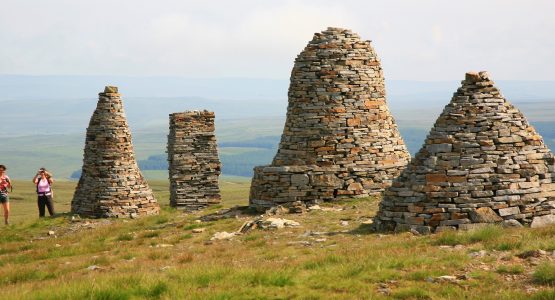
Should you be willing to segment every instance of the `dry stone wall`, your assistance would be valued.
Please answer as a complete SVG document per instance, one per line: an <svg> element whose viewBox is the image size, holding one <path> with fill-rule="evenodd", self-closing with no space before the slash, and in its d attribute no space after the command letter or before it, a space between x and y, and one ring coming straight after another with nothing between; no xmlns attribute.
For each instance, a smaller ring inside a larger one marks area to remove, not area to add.
<svg viewBox="0 0 555 300"><path fill-rule="evenodd" d="M399 175L410 159L408 152L386 103L383 73L379 60L369 41L361 40L357 34L342 28L329 28L321 33L317 33L296 59L291 75L288 99L287 117L278 152L270 166L255 167L250 194L250 205L261 210L277 205L301 201L308 204L345 197L359 197L380 193L391 184L393 178Z"/></svg>
<svg viewBox="0 0 555 300"><path fill-rule="evenodd" d="M170 205L188 210L197 210L213 204L217 204L221 202L218 180L221 170L221 165L218 155L214 121L215 116L213 112L205 111L186 111L188 112L170 114L170 131L167 150L168 154L170 185Z"/></svg>
<svg viewBox="0 0 555 300"><path fill-rule="evenodd" d="M131 135L125 115L121 97L116 87L107 86L104 92L99 94L98 104L90 120L86 135L82 173L71 203L72 213L92 217L136 217L142 215L150 215L159 213L159 206L148 184L141 174L135 159Z"/></svg>
<svg viewBox="0 0 555 300"><path fill-rule="evenodd" d="M544 144L543 139L527 121L521 112L507 101L486 72L470 72L436 122L420 151L401 175L386 192L375 221L377 228L381 230L416 230L423 233L453 229L468 229L490 223L503 223L513 226L529 225L536 227L555 222L554 156Z"/></svg>

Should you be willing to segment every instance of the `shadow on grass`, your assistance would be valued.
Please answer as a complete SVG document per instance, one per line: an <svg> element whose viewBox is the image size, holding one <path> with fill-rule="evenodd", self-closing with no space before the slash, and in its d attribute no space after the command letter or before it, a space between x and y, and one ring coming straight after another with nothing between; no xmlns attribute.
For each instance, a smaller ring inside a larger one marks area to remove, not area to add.
<svg viewBox="0 0 555 300"><path fill-rule="evenodd" d="M352 230L338 231L321 232L309 231L305 233L306 235L317 236L326 236L349 235L368 235L381 233L382 232L377 232L372 228L372 224L361 224L359 227Z"/></svg>
<svg viewBox="0 0 555 300"><path fill-rule="evenodd" d="M76 215L70 212L65 212L63 213L56 213L52 216L49 216L49 218L54 219L64 218L70 220L71 220L72 216L74 216Z"/></svg>
<svg viewBox="0 0 555 300"><path fill-rule="evenodd" d="M201 220L205 222L210 221L215 221L232 218L242 217L257 216L262 214L253 208L248 206L235 206L230 208L220 210L213 213L207 214L200 217Z"/></svg>
<svg viewBox="0 0 555 300"><path fill-rule="evenodd" d="M358 235L363 235L376 234L378 233L373 226L373 224L360 224L359 227L354 229L349 232L349 234Z"/></svg>

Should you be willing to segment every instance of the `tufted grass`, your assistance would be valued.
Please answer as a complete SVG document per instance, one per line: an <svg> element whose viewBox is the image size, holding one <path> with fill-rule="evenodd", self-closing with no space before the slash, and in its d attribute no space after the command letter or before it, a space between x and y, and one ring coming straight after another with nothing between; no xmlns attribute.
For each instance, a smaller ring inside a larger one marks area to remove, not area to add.
<svg viewBox="0 0 555 300"><path fill-rule="evenodd" d="M516 255L528 250L555 248L555 227L536 229L506 229L490 226L467 232L450 232L429 236L414 236L408 233L392 234L374 234L362 222L374 216L379 199L371 198L322 204L321 207L340 207L341 211L315 211L300 215L286 215L278 216L300 222L302 226L274 231L255 230L226 241L209 241L213 234L220 231L232 232L238 229L246 219L241 218L199 223L195 222L201 215L219 209L210 208L201 213L186 214L168 207L167 183L150 182L162 207L161 215L129 220L110 220L110 224L71 231L75 224L102 222L102 220L88 220L72 223L67 211L73 188L72 183L59 184L58 210L62 213L58 218L37 219L32 193L13 201L14 222L0 234L0 288L4 299L362 299L553 299L555 278L552 273L553 265L543 260L537 268L525 260L517 260ZM245 181L227 181L222 184L223 208L247 204L249 183ZM462 274L471 277L458 283L440 283L429 280L441 276ZM481 250L488 251L485 257L472 258L469 254ZM506 281L506 275L518 275L519 281ZM379 292L382 286L388 286L389 295ZM203 233L192 233L195 228L205 228ZM348 220L349 226L342 226L340 220ZM48 230L56 231L54 237L47 234ZM537 290L528 292L530 285ZM16 182L20 188L26 184Z"/></svg>
<svg viewBox="0 0 555 300"><path fill-rule="evenodd" d="M429 292L421 288L416 287L412 287L410 288L405 288L394 292L391 296L395 299L402 299L421 300L425 300L432 299L432 298Z"/></svg>
<svg viewBox="0 0 555 300"><path fill-rule="evenodd" d="M504 265L502 265L498 267L496 271L501 274L521 274L525 272L525 268L521 265L508 265L510 266Z"/></svg>
<svg viewBox="0 0 555 300"><path fill-rule="evenodd" d="M535 282L542 284L554 285L555 283L555 263L551 262L547 262L542 264L537 267L533 274L533 278Z"/></svg>
<svg viewBox="0 0 555 300"><path fill-rule="evenodd" d="M485 243L496 242L499 238L503 236L503 230L500 226L494 225L488 225L474 230L466 231L447 231L440 234L437 240L437 245L447 245L451 246L460 245L467 245L480 242Z"/></svg>
<svg viewBox="0 0 555 300"><path fill-rule="evenodd" d="M555 299L555 289L549 289L551 290L547 290L541 291L535 294L530 298L533 300L551 300Z"/></svg>

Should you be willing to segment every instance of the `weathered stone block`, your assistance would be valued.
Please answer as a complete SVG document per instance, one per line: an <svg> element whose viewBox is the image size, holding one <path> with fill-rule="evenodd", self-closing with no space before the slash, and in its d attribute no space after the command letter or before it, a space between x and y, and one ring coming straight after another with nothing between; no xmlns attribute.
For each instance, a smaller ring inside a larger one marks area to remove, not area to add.
<svg viewBox="0 0 555 300"><path fill-rule="evenodd" d="M313 182L314 186L334 187L338 187L342 184L342 180L338 178L335 174L323 174L319 175L313 175Z"/></svg>
<svg viewBox="0 0 555 300"><path fill-rule="evenodd" d="M469 231L479 229L484 227L488 225L487 223L470 223L466 224L460 224L458 227L458 229L465 231Z"/></svg>
<svg viewBox="0 0 555 300"><path fill-rule="evenodd" d="M308 175L306 174L293 174L291 177L291 184L294 186L305 186L309 184L310 180Z"/></svg>
<svg viewBox="0 0 555 300"><path fill-rule="evenodd" d="M551 214L547 215L534 217L530 226L532 228L539 228L555 224L555 214Z"/></svg>
<svg viewBox="0 0 555 300"><path fill-rule="evenodd" d="M449 220L441 221L440 224L442 226L453 226L470 223L471 221L468 219L456 219L454 220Z"/></svg>
<svg viewBox="0 0 555 300"><path fill-rule="evenodd" d="M499 211L499 215L503 217L506 216L515 215L520 214L520 210L519 207L507 207L509 208L504 208L497 210Z"/></svg>
<svg viewBox="0 0 555 300"><path fill-rule="evenodd" d="M104 93L118 93L118 87L114 86L106 86L104 90Z"/></svg>
<svg viewBox="0 0 555 300"><path fill-rule="evenodd" d="M430 145L427 145L426 147L428 151L432 154L443 153L447 153L452 151L452 145L450 144L434 144Z"/></svg>
<svg viewBox="0 0 555 300"><path fill-rule="evenodd" d="M492 191L472 191L471 193L472 197L476 198L481 197L490 197L494 195L494 192Z"/></svg>
<svg viewBox="0 0 555 300"><path fill-rule="evenodd" d="M475 210L472 210L468 213L470 218L473 223L494 223L503 221L503 219L495 213L495 211L489 207L482 207Z"/></svg>
<svg viewBox="0 0 555 300"><path fill-rule="evenodd" d="M443 174L427 174L426 177L426 181L429 183L439 183L446 182L447 180L447 176Z"/></svg>

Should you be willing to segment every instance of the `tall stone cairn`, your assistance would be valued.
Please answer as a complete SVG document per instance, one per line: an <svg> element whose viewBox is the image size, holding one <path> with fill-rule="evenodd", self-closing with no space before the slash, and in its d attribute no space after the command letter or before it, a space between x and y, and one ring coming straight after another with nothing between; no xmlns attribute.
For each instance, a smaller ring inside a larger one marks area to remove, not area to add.
<svg viewBox="0 0 555 300"><path fill-rule="evenodd" d="M189 111L170 114L170 131L167 149L169 166L170 188L170 206L189 210L197 210L222 202L218 183L218 179L221 172L221 165L218 155L214 121L215 117L214 112L205 111Z"/></svg>
<svg viewBox="0 0 555 300"><path fill-rule="evenodd" d="M520 226L527 224L536 227L555 222L554 156L544 144L543 139L527 121L521 112L507 101L486 72L470 72L439 117L419 152L402 174L386 192L375 221L378 230L414 230L425 233L450 229L470 229L489 223L502 223L508 226Z"/></svg>
<svg viewBox="0 0 555 300"><path fill-rule="evenodd" d="M125 115L121 98L117 87L107 86L103 93L99 93L99 100L87 129L82 173L71 203L72 213L92 217L137 217L141 215L159 214L159 206L148 184L142 175L136 162L130 133Z"/></svg>
<svg viewBox="0 0 555 300"><path fill-rule="evenodd" d="M361 197L380 193L391 184L394 177L398 176L411 158L408 152L386 103L383 73L379 60L369 41L363 41L357 34L345 29L329 28L321 33L316 33L304 50L297 56L291 75L288 97L287 118L278 151L271 165L255 167L250 194L250 205L261 210L277 205L288 205L300 201L307 205L347 197Z"/></svg>

